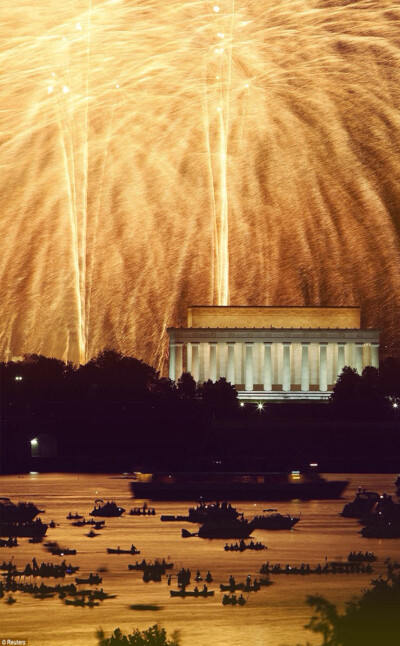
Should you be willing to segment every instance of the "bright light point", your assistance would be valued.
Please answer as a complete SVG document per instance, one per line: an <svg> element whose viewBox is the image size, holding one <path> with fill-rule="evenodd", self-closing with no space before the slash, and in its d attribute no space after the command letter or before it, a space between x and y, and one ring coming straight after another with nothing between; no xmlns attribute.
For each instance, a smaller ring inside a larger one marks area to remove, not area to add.
<svg viewBox="0 0 400 646"><path fill-rule="evenodd" d="M261 403L258 404L258 409L261 410L263 409L263 404Z"/></svg>
<svg viewBox="0 0 400 646"><path fill-rule="evenodd" d="M80 23L77 23L76 25L76 29L78 30L82 30L82 27Z"/></svg>
<svg viewBox="0 0 400 646"><path fill-rule="evenodd" d="M318 463L310 463L310 465L308 466L313 467L317 467L318 465Z"/></svg>
<svg viewBox="0 0 400 646"><path fill-rule="evenodd" d="M53 91L53 86L49 86L48 89L48 94L51 94Z"/></svg>
<svg viewBox="0 0 400 646"><path fill-rule="evenodd" d="M218 54L220 50L217 48L214 50L215 55L216 54Z"/></svg>
<svg viewBox="0 0 400 646"><path fill-rule="evenodd" d="M35 438L30 441L30 442L32 446L36 446L38 444L38 440Z"/></svg>
<svg viewBox="0 0 400 646"><path fill-rule="evenodd" d="M217 108L218 113L219 112L221 111L221 107L219 105Z"/></svg>
<svg viewBox="0 0 400 646"><path fill-rule="evenodd" d="M68 86L63 86L63 93L65 93L65 94L69 92L69 90Z"/></svg>
<svg viewBox="0 0 400 646"><path fill-rule="evenodd" d="M245 85L246 88L249 88L249 84L247 82Z"/></svg>
<svg viewBox="0 0 400 646"><path fill-rule="evenodd" d="M394 404L393 402L393 408L397 408L398 406L399 405L395 402Z"/></svg>
<svg viewBox="0 0 400 646"><path fill-rule="evenodd" d="M244 407L244 403L242 401L240 404L241 407Z"/></svg>
<svg viewBox="0 0 400 646"><path fill-rule="evenodd" d="M219 80L220 78L221 77L217 75L216 78L216 80Z"/></svg>
<svg viewBox="0 0 400 646"><path fill-rule="evenodd" d="M218 13L220 10L219 5L218 7L217 5L213 7L213 11L216 13Z"/></svg>
<svg viewBox="0 0 400 646"><path fill-rule="evenodd" d="M54 77L57 75L53 72L52 71L52 76Z"/></svg>
<svg viewBox="0 0 400 646"><path fill-rule="evenodd" d="M120 86L121 85L117 84L114 86L118 89Z"/></svg>

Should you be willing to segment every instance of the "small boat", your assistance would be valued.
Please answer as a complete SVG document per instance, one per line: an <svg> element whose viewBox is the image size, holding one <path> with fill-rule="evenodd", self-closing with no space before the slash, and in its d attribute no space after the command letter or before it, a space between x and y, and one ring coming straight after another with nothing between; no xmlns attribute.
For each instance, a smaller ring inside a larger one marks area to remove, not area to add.
<svg viewBox="0 0 400 646"><path fill-rule="evenodd" d="M227 594L223 596L222 603L224 605L231 605L235 606L237 605L242 606L246 604L247 602L245 598L244 598L242 594L238 597L237 598L235 594L231 595L227 595Z"/></svg>
<svg viewBox="0 0 400 646"><path fill-rule="evenodd" d="M11 536L6 540L0 539L0 547L10 547L8 548L16 547L18 546L18 542L16 537L11 537Z"/></svg>
<svg viewBox="0 0 400 646"><path fill-rule="evenodd" d="M46 548L52 555L61 556L76 555L77 552L76 549L64 548L60 547L57 542L48 542L44 544Z"/></svg>
<svg viewBox="0 0 400 646"><path fill-rule="evenodd" d="M190 591L185 589L175 590L170 590L170 597L179 597L183 598L188 597L212 597L216 593L212 590L204 589L199 590L195 588L196 589Z"/></svg>
<svg viewBox="0 0 400 646"><path fill-rule="evenodd" d="M92 538L97 536L100 534L96 533L93 529L91 530L86 535L86 536Z"/></svg>
<svg viewBox="0 0 400 646"><path fill-rule="evenodd" d="M165 573L165 570L173 568L174 564L173 562L166 562L164 558L161 562L157 560L153 563L147 562L144 558L141 562L137 562L134 564L128 564L128 569L138 571L144 571L148 568L157 568L163 573Z"/></svg>
<svg viewBox="0 0 400 646"><path fill-rule="evenodd" d="M101 577L97 574L93 575L95 574L90 573L89 577L85 578L81 578L77 577L76 576L75 581L77 584L81 584L96 585L102 583L102 577Z"/></svg>
<svg viewBox="0 0 400 646"><path fill-rule="evenodd" d="M95 505L93 509L89 514L90 516L111 517L119 517L125 512L124 508L120 507L113 501L109 501L105 502L100 499L95 500Z"/></svg>
<svg viewBox="0 0 400 646"><path fill-rule="evenodd" d="M220 591L228 591L232 592L237 591L249 592L254 591L259 591L261 586L261 585L256 579L253 584L249 583L242 583L224 584L220 584Z"/></svg>
<svg viewBox="0 0 400 646"><path fill-rule="evenodd" d="M78 598L74 599L65 599L64 601L66 605L77 606L84 607L86 604L84 598Z"/></svg>
<svg viewBox="0 0 400 646"><path fill-rule="evenodd" d="M133 544L130 549L122 549L119 547L115 549L111 548L107 548L107 553L112 554L125 554L136 555L140 554L140 550L138 550Z"/></svg>
<svg viewBox="0 0 400 646"><path fill-rule="evenodd" d="M69 513L66 517L66 519L71 520L79 520L84 518L83 516L78 514L79 513L72 514L70 511Z"/></svg>
<svg viewBox="0 0 400 646"><path fill-rule="evenodd" d="M276 509L267 509L262 511L269 513L266 515L255 516L250 523L253 529L281 530L286 529L290 529L299 522L300 518L290 516L289 514L285 515L278 513Z"/></svg>
<svg viewBox="0 0 400 646"><path fill-rule="evenodd" d="M224 551L235 551L242 552L248 550L258 551L266 549L268 547L260 542L255 542L251 541L251 542L246 544L243 539L238 543L228 545L228 542L224 547Z"/></svg>
<svg viewBox="0 0 400 646"><path fill-rule="evenodd" d="M139 516L143 516L156 515L156 512L154 508L149 508L145 502L142 507L135 507L131 509L129 513L130 515Z"/></svg>
<svg viewBox="0 0 400 646"><path fill-rule="evenodd" d="M373 552L368 551L364 553L360 551L358 552L351 552L348 554L347 561L352 563L373 562L377 560L377 559Z"/></svg>

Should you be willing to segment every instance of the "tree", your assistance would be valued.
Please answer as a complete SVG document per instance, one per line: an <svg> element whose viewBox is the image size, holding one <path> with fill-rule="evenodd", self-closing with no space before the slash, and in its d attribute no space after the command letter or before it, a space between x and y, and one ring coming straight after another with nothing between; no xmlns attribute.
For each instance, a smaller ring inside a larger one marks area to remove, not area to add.
<svg viewBox="0 0 400 646"><path fill-rule="evenodd" d="M179 397L183 399L189 399L193 400L196 398L197 390L197 385L193 377L190 372L184 372L178 380L177 385L177 389Z"/></svg>
<svg viewBox="0 0 400 646"><path fill-rule="evenodd" d="M99 641L99 646L179 646L179 636L178 632L172 632L171 639L168 638L165 629L160 629L156 624L146 630L142 631L135 629L132 634L124 635L118 627L111 636L112 637L106 638L102 629L98 630L96 635Z"/></svg>
<svg viewBox="0 0 400 646"><path fill-rule="evenodd" d="M307 604L314 608L317 614L312 616L306 627L313 632L322 635L323 640L320 646L398 646L400 642L400 623L398 619L398 610L400 606L400 574L396 573L400 566L396 563L391 563L389 558L386 562L387 574L371 581L371 587L363 592L361 597L346 604L346 611L340 615L334 604L319 596L307 596Z"/></svg>
<svg viewBox="0 0 400 646"><path fill-rule="evenodd" d="M221 377L218 381L214 382L210 380L202 384L199 389L200 395L207 413L211 416L215 415L218 418L229 417L231 413L237 410L237 392L234 386L227 382L225 378Z"/></svg>

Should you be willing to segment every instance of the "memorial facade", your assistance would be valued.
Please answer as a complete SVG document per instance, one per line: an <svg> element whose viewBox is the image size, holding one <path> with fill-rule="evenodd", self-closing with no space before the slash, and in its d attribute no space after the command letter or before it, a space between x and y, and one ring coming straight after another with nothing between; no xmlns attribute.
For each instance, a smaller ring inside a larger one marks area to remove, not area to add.
<svg viewBox="0 0 400 646"><path fill-rule="evenodd" d="M188 308L188 327L168 328L169 340L169 377L176 381L184 371L190 372L197 382L225 378L237 388L240 398L249 400L286 399L322 399L327 398L344 366L356 368L360 375L366 366L379 367L379 329L360 329L361 313L359 307L251 307L229 306L194 306Z"/></svg>

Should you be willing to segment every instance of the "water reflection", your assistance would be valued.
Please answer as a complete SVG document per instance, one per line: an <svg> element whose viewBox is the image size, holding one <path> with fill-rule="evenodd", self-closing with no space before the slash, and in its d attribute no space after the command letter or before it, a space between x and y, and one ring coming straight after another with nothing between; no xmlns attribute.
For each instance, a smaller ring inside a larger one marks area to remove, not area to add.
<svg viewBox="0 0 400 646"><path fill-rule="evenodd" d="M181 528L194 530L190 523L160 523L160 514L184 515L189 505L185 502L155 502L156 516L130 516L127 512L121 517L106 519L106 527L94 539L87 538L88 527L75 527L65 518L69 512L82 514L87 518L96 498L111 499L128 510L143 503L131 499L127 480L103 475L51 474L30 474L25 476L0 477L1 494L15 501L28 499L47 510L42 520L54 520L57 527L48 530L47 538L78 552L67 559L79 566L81 576L102 570L104 590L117 596L92 609L66 606L58 598L38 600L29 595L15 594L18 602L11 607L0 602L1 635L28 638L30 646L64 646L80 644L96 645L95 631L101 625L107 634L119 626L125 633L136 627L143 629L156 622L170 631L181 630L182 646L241 646L245 643L266 646L304 642L317 643L318 639L302 629L311 612L304 602L306 594L321 593L340 606L351 596L367 586L371 577L367 575L276 576L274 585L249 594L245 607L223 607L219 584L228 580L231 573L241 582L249 575L258 576L261 564L265 562L299 565L302 561L315 565L327 558L334 560L344 559L351 550L372 550L378 557L375 572L383 572L385 557L400 558L400 542L394 540L362 539L356 520L339 518L344 500L271 502L241 502L236 505L250 519L267 507L277 507L279 511L302 517L293 530L278 532L255 530L252 540L264 542L269 548L261 552L224 552L224 540L181 539ZM195 599L170 598L166 577L159 583L142 581L141 573L128 571L128 564L142 558L151 560L164 558L175 562L174 573L181 567L190 568L193 575L199 569L204 576L209 569L215 580L209 587L216 590L215 598ZM35 557L39 561L61 561L62 557L50 556L42 544L29 544L27 539L20 539L18 549L1 549L0 560L13 557L19 568ZM359 484L369 489L394 493L394 475L353 475L344 499L351 500ZM107 554L107 547L129 548L132 543L140 549L141 556ZM160 610L131 610L130 605L160 606Z"/></svg>

